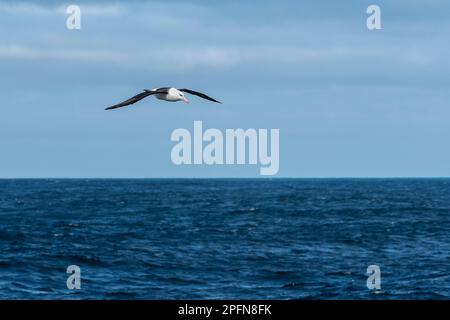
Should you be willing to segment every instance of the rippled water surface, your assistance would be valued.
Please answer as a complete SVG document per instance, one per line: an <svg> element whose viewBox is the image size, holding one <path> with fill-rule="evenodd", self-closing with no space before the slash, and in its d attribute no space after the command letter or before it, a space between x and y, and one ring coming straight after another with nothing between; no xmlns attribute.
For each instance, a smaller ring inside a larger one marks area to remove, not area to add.
<svg viewBox="0 0 450 320"><path fill-rule="evenodd" d="M222 179L167 179L163 180L0 180L0 299L198 299L202 298L297 299L450 299L450 179L247 179L232 180ZM366 267L374 264L381 268L381 290L376 293L366 289ZM77 264L81 269L81 289L72 291L66 288L66 267Z"/></svg>

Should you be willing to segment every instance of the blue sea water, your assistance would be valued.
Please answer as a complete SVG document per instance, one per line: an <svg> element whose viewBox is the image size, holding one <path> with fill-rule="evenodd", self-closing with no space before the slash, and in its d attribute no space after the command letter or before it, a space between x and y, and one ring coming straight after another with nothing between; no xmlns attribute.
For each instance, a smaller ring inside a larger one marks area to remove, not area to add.
<svg viewBox="0 0 450 320"><path fill-rule="evenodd" d="M211 179L75 180L39 179L35 180L0 180L0 299L410 299L450 299L450 179ZM81 290L69 290L66 285L68 265L78 265L81 269ZM381 290L369 290L366 285L368 265L379 265L381 272Z"/></svg>

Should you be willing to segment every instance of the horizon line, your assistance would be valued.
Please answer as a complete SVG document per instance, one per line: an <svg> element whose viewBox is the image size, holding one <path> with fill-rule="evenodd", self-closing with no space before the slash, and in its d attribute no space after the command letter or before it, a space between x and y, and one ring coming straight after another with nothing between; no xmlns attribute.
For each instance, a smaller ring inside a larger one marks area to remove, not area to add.
<svg viewBox="0 0 450 320"><path fill-rule="evenodd" d="M239 177L211 176L213 177L0 177L0 180L54 180L58 179L63 180L132 180L146 180L181 179L196 179L200 180L215 179L278 179L450 179L450 176L301 176L297 177L287 176L271 176Z"/></svg>

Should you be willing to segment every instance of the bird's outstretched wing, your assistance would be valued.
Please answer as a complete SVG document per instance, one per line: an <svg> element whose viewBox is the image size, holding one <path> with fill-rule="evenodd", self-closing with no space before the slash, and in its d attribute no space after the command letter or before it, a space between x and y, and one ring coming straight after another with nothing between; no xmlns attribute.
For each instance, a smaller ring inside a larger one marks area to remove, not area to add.
<svg viewBox="0 0 450 320"><path fill-rule="evenodd" d="M144 92L142 92L120 103L107 108L104 110L109 110L119 108L133 104L143 99L148 96L158 93L167 93L167 91L163 90L144 90Z"/></svg>
<svg viewBox="0 0 450 320"><path fill-rule="evenodd" d="M221 102L216 100L202 93L198 92L188 89L179 89L179 91L185 92L190 94L198 96L204 99L218 103L223 103Z"/></svg>

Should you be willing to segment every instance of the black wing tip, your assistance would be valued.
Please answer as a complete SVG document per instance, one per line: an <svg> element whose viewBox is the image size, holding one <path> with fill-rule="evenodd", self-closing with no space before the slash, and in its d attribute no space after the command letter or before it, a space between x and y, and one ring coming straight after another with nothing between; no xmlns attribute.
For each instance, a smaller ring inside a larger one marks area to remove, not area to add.
<svg viewBox="0 0 450 320"><path fill-rule="evenodd" d="M183 88L184 89L179 89L180 91L195 95L207 100L221 104L223 104L223 103L203 93L189 89Z"/></svg>
<svg viewBox="0 0 450 320"><path fill-rule="evenodd" d="M222 102L214 99L210 97L206 98L203 99L205 99L216 103L223 104Z"/></svg>
<svg viewBox="0 0 450 320"><path fill-rule="evenodd" d="M103 110L109 110L116 109L124 107L124 105L115 105L108 107Z"/></svg>
<svg viewBox="0 0 450 320"><path fill-rule="evenodd" d="M205 99L216 103L223 104L222 102L215 99L207 96L205 95L207 97L202 97Z"/></svg>

